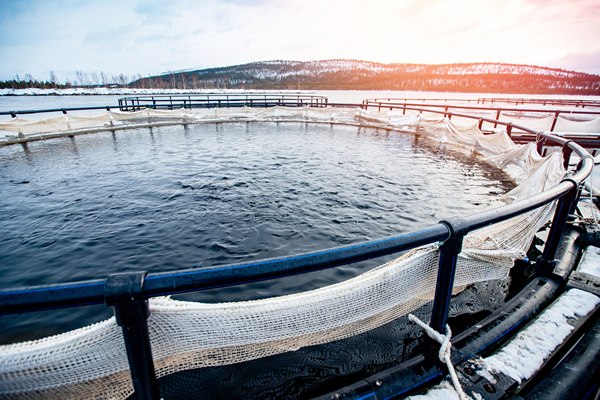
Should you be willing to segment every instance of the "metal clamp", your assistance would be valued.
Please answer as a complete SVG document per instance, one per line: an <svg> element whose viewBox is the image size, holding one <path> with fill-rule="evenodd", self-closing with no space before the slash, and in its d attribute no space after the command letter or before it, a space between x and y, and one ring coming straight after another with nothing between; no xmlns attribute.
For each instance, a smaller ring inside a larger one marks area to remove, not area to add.
<svg viewBox="0 0 600 400"><path fill-rule="evenodd" d="M570 182L574 183L576 189L577 188L580 186L580 185L581 184L574 179L570 177L565 177L567 178L562 179L560 183L566 182Z"/></svg>
<svg viewBox="0 0 600 400"><path fill-rule="evenodd" d="M450 218L452 219L438 221L449 229L450 233L449 238L445 240L442 244L442 252L456 255L460 253L462 248L462 240L464 236L468 233L468 229L469 223L463 218Z"/></svg>
<svg viewBox="0 0 600 400"><path fill-rule="evenodd" d="M118 273L110 275L106 280L105 285L105 303L109 306L114 307L116 320L119 326L128 328L138 326L148 320L150 313L149 308L143 294L143 287L146 271L141 272L127 273Z"/></svg>

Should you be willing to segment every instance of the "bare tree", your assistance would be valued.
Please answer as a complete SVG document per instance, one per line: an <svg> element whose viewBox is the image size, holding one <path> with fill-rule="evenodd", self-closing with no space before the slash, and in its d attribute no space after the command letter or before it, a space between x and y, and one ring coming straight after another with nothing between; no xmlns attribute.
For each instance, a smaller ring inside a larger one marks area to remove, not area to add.
<svg viewBox="0 0 600 400"><path fill-rule="evenodd" d="M122 87L124 88L125 86L129 81L128 77L125 75L121 73L118 77L118 80Z"/></svg>
<svg viewBox="0 0 600 400"><path fill-rule="evenodd" d="M102 86L105 87L107 83L108 79L104 72L102 70L100 74L100 75L102 82Z"/></svg>
<svg viewBox="0 0 600 400"><path fill-rule="evenodd" d="M94 71L91 75L91 77L95 86L99 86L99 78L97 73L95 72Z"/></svg>
<svg viewBox="0 0 600 400"><path fill-rule="evenodd" d="M80 86L80 87L84 85L84 81L83 72L79 70L78 70L74 73L76 73L75 84L75 86Z"/></svg>
<svg viewBox="0 0 600 400"><path fill-rule="evenodd" d="M138 73L136 79L138 82L138 86L144 89L145 87L144 81L142 76L141 73Z"/></svg>
<svg viewBox="0 0 600 400"><path fill-rule="evenodd" d="M50 82L56 89L56 84L57 78L54 72L52 71L50 71Z"/></svg>
<svg viewBox="0 0 600 400"><path fill-rule="evenodd" d="M31 74L27 73L25 76L25 80L28 84L29 87L33 87L33 78Z"/></svg>

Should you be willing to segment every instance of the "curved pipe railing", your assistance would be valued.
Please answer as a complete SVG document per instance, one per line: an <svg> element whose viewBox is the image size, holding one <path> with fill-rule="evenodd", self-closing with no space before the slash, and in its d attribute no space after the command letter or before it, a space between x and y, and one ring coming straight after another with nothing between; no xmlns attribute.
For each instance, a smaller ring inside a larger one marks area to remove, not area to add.
<svg viewBox="0 0 600 400"><path fill-rule="evenodd" d="M167 109L171 110L177 108L191 109L194 108L212 108L249 107L268 107L281 106L300 107L304 106L319 107L327 106L328 100L325 96L309 95L299 95L256 94L252 95L244 94L206 94L188 95L155 95L133 96L125 97L119 99L119 107L125 111L135 111L147 108L158 109Z"/></svg>
<svg viewBox="0 0 600 400"><path fill-rule="evenodd" d="M559 117L561 114L572 115L587 115L600 117L600 110L596 111L562 110L553 110L533 108L521 108L495 107L475 106L448 104L429 104L428 107L444 108L445 114L450 114L449 110L455 109L485 111L493 111L496 113L495 120L499 120L502 112L531 113L546 114L554 114L552 124L549 131L553 132ZM367 106L372 107L374 106L381 110L381 108L390 108L390 106L419 107L420 104L405 101L398 103L393 99L385 101L378 99L367 99L362 102ZM494 122L494 128L498 125Z"/></svg>
<svg viewBox="0 0 600 400"><path fill-rule="evenodd" d="M183 108L187 109L198 108L215 108L238 107L267 107L283 106L300 107L304 106L317 107L325 107L328 103L328 98L323 96L309 95L286 95L266 94L262 95L226 94L209 93L200 95L149 95L125 97L118 100L119 106L76 107L35 110L7 111L0 111L0 115L9 115L15 118L19 115L59 112L66 114L71 111L100 110L107 110L116 109L122 111L139 111L147 108L154 109L170 109Z"/></svg>
<svg viewBox="0 0 600 400"><path fill-rule="evenodd" d="M272 279L330 268L391 254L439 241L444 241L450 238L450 229L445 225L440 223L426 229L359 245L335 248L323 251L296 255L292 257L283 257L248 263L232 264L209 268L148 274L145 279L144 293L147 298L172 294L216 288ZM99 279L60 285L52 285L0 291L0 314L36 311L104 303L104 280ZM544 205L568 193L579 180L574 176L572 181L565 181L551 189L530 198L465 218L469 231L481 228L527 212ZM585 158L583 167L591 172L592 162L589 158Z"/></svg>
<svg viewBox="0 0 600 400"><path fill-rule="evenodd" d="M587 104L587 106L600 107L600 101L596 100L592 100L584 99L586 100L570 99L560 99L528 98L484 98L486 97L477 99L483 104L486 102L495 103L508 103L510 104L515 103L515 105L522 104L537 104L548 105L571 106L580 107L584 108Z"/></svg>
<svg viewBox="0 0 600 400"><path fill-rule="evenodd" d="M330 268L411 249L425 244L448 239L450 231L444 224L438 224L426 229L412 232L404 235L353 246L336 248L323 251L242 264L227 265L211 268L173 272L166 274L156 273L148 274L145 281L144 292L147 297L151 297L235 285L303 273ZM104 280L90 280L64 285L52 285L5 291L0 291L0 314L104 303ZM593 160L586 150L572 141L542 132L536 132L525 127L511 124L514 127L550 140L562 146L567 146L581 156L583 164L577 174L553 188L530 198L465 218L468 230L474 230L518 215L546 204L568 193L576 182L579 187L591 172L593 167ZM406 107L406 109L428 112L444 113L438 110ZM477 117L477 119L504 125L510 124L491 119ZM452 113L457 117L476 118L465 114ZM351 106L348 104L336 104L340 106Z"/></svg>
<svg viewBox="0 0 600 400"><path fill-rule="evenodd" d="M40 113L63 112L61 113L66 114L70 111L100 110L100 109L109 111L112 109L119 109L119 106L98 106L94 107L80 107L60 108L50 109L32 110L10 111L0 111L0 115L11 115L11 117L15 118L19 115L34 114Z"/></svg>
<svg viewBox="0 0 600 400"><path fill-rule="evenodd" d="M114 274L105 280L92 280L60 285L49 285L0 291L0 314L34 311L102 303L114 307L118 325L122 326L135 391L142 398L158 398L158 388L155 377L147 325L149 311L146 299L150 297L236 285L320 270L394 253L427 244L442 241L431 323L434 329L441 331L446 323L456 268L457 257L461 250L463 237L470 231L496 223L532 210L557 199L559 199L549 234L540 263L553 261L566 225L568 216L578 198L579 188L592 171L593 159L585 149L573 141L543 132L537 132L521 126L496 120L438 110L403 106L390 106L399 109L405 109L476 119L507 126L507 131L516 128L563 146L563 151L566 155L573 151L580 156L581 160L576 173L556 186L530 198L465 218L444 221L422 230L366 243L303 254L254 262L172 272L147 274L143 272L127 274ZM347 106L369 108L364 104L332 104L328 106Z"/></svg>
<svg viewBox="0 0 600 400"><path fill-rule="evenodd" d="M590 100L582 100L560 99L555 100L547 99L497 98L459 99L461 98L447 99L427 99L405 98L375 98L363 100L363 103L383 103L400 102L405 103L417 101L423 104L434 102L469 103L473 102L482 105L487 103L494 104L499 104L503 103L510 104L514 104L515 106L529 104L547 106L545 105L557 106L581 108L585 108L586 105L590 107L600 107L600 101Z"/></svg>
<svg viewBox="0 0 600 400"><path fill-rule="evenodd" d="M381 98L366 99L364 102L370 101L373 102L382 102L401 101L405 102L412 101L417 101L425 103L428 102L460 102L482 104L489 103L493 104L500 103L505 103L518 105L521 104L532 104L560 106L572 106L585 108L585 106L600 107L600 101L596 100L591 100L565 99L523 98L514 98L480 97L476 99L472 98L400 98L385 97Z"/></svg>

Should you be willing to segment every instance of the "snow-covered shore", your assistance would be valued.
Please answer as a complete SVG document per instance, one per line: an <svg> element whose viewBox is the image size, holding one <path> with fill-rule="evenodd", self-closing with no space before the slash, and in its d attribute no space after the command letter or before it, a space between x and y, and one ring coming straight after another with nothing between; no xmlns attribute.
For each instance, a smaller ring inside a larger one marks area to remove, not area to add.
<svg viewBox="0 0 600 400"><path fill-rule="evenodd" d="M187 94L226 93L237 94L260 93L281 93L281 90L259 90L237 89L152 89L130 88L82 88L60 89L48 89L28 88L26 89L0 89L0 96L62 96L85 95L152 95L169 94L176 95ZM285 92L302 94L314 92L310 91L296 90L298 91L287 91Z"/></svg>

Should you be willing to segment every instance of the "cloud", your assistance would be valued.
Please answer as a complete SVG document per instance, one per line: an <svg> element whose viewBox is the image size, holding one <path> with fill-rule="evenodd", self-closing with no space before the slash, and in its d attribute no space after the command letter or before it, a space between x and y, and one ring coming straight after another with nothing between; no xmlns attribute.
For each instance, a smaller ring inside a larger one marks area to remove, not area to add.
<svg viewBox="0 0 600 400"><path fill-rule="evenodd" d="M223 3L233 4L246 7L253 7L262 6L266 4L272 3L276 2L273 0L221 0L222 4Z"/></svg>
<svg viewBox="0 0 600 400"><path fill-rule="evenodd" d="M588 53L581 53L571 52L562 57L549 62L549 66L551 66L568 70L572 70L580 72L585 72L600 75L600 49L599 51Z"/></svg>
<svg viewBox="0 0 600 400"><path fill-rule="evenodd" d="M416 0L407 6L401 9L398 13L404 18L410 18L415 16L439 5L443 3L446 0Z"/></svg>
<svg viewBox="0 0 600 400"><path fill-rule="evenodd" d="M599 0L462 0L458 1L438 0L304 0L297 2L285 0L183 0L166 3L161 0L109 0L97 1L55 0L36 0L24 1L0 0L0 49L3 57L0 66L0 80L29 72L36 76L47 76L47 71L102 70L110 74L154 73L168 69L179 70L198 66L215 67L272 59L309 60L338 58L359 59L381 62L418 62L435 63L479 61L545 65L552 59L552 66L598 73Z"/></svg>

